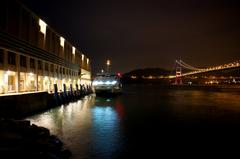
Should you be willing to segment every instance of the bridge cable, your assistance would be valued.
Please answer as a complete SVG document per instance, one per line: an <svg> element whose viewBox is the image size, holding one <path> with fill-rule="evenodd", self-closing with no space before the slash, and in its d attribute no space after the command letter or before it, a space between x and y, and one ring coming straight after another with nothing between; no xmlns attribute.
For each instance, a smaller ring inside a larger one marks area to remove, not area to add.
<svg viewBox="0 0 240 159"><path fill-rule="evenodd" d="M194 67L188 64L181 60L179 61L186 66L187 66L195 70L202 70L202 69Z"/></svg>
<svg viewBox="0 0 240 159"><path fill-rule="evenodd" d="M196 70L196 69L190 66L186 66L186 65L176 60L176 63L185 68L191 70Z"/></svg>

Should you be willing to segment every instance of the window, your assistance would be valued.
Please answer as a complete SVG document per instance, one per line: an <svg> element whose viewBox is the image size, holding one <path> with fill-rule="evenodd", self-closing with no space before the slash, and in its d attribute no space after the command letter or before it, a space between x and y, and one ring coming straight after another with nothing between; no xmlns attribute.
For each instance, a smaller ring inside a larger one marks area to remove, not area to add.
<svg viewBox="0 0 240 159"><path fill-rule="evenodd" d="M60 66L60 75L62 72L62 68Z"/></svg>
<svg viewBox="0 0 240 159"><path fill-rule="evenodd" d="M50 71L53 72L54 72L54 65L52 63L50 66Z"/></svg>
<svg viewBox="0 0 240 159"><path fill-rule="evenodd" d="M35 60L31 58L30 59L30 68L35 68Z"/></svg>
<svg viewBox="0 0 240 159"><path fill-rule="evenodd" d="M56 66L55 71L57 74L58 72L58 66Z"/></svg>
<svg viewBox="0 0 240 159"><path fill-rule="evenodd" d="M48 68L48 63L45 63L45 71L46 71L50 70Z"/></svg>
<svg viewBox="0 0 240 159"><path fill-rule="evenodd" d="M30 31L31 39L31 43L36 46L38 46L39 40L39 27L37 19L32 17L31 22L32 29L31 27Z"/></svg>
<svg viewBox="0 0 240 159"><path fill-rule="evenodd" d="M52 51L51 49L52 53L54 53L56 52L55 43L56 45L56 35L53 31L52 33L52 39L51 43L52 41L51 47L52 45Z"/></svg>
<svg viewBox="0 0 240 159"><path fill-rule="evenodd" d="M39 21L40 31L44 34L46 34L46 31L47 25L43 20L39 19Z"/></svg>
<svg viewBox="0 0 240 159"><path fill-rule="evenodd" d="M20 55L20 66L25 67L26 67L26 57L22 55Z"/></svg>
<svg viewBox="0 0 240 159"><path fill-rule="evenodd" d="M3 63L4 61L4 52L1 48L0 50L0 63Z"/></svg>
<svg viewBox="0 0 240 159"><path fill-rule="evenodd" d="M63 73L65 76L65 68L63 68Z"/></svg>
<svg viewBox="0 0 240 159"><path fill-rule="evenodd" d="M15 53L11 52L8 52L8 64L15 65L16 65L16 57Z"/></svg>
<svg viewBox="0 0 240 159"><path fill-rule="evenodd" d="M38 69L41 70L42 70L42 63L39 59L38 61Z"/></svg>

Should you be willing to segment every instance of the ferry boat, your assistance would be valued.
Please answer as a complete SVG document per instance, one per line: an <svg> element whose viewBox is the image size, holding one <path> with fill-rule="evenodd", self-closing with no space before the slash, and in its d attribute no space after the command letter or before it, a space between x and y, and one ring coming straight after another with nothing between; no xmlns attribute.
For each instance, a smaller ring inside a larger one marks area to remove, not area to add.
<svg viewBox="0 0 240 159"><path fill-rule="evenodd" d="M100 73L102 74L97 74L97 75L94 79L92 84L93 86L94 91L96 94L109 93L114 94L118 94L122 92L122 84L120 80L120 75L118 74L112 74Z"/></svg>

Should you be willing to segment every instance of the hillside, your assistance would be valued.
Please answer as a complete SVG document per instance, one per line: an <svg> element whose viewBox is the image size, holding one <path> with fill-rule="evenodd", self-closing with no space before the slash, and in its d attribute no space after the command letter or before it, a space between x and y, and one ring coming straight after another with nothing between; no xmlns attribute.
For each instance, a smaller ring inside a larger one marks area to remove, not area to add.
<svg viewBox="0 0 240 159"><path fill-rule="evenodd" d="M137 69L124 74L123 74L122 78L122 82L127 84L128 83L156 83L165 84L169 81L161 77L165 77L169 75L170 75L170 71L160 68L146 68L144 69Z"/></svg>
<svg viewBox="0 0 240 159"><path fill-rule="evenodd" d="M151 76L168 76L170 73L170 71L160 68L146 68L142 69L137 69L124 74L123 76L124 78L128 77L137 76L135 77L140 78L144 76L146 77Z"/></svg>

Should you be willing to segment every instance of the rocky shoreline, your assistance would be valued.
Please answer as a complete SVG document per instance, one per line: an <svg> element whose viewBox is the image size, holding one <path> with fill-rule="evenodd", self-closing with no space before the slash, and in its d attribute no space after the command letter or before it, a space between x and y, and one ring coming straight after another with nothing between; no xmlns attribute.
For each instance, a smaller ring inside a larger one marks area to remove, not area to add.
<svg viewBox="0 0 240 159"><path fill-rule="evenodd" d="M30 123L30 121L26 120L0 119L0 158L22 158L27 159L25 158L44 159L66 159L70 158L71 154L69 150L64 148L63 142L55 136L50 134L50 131L46 128L35 125Z"/></svg>

